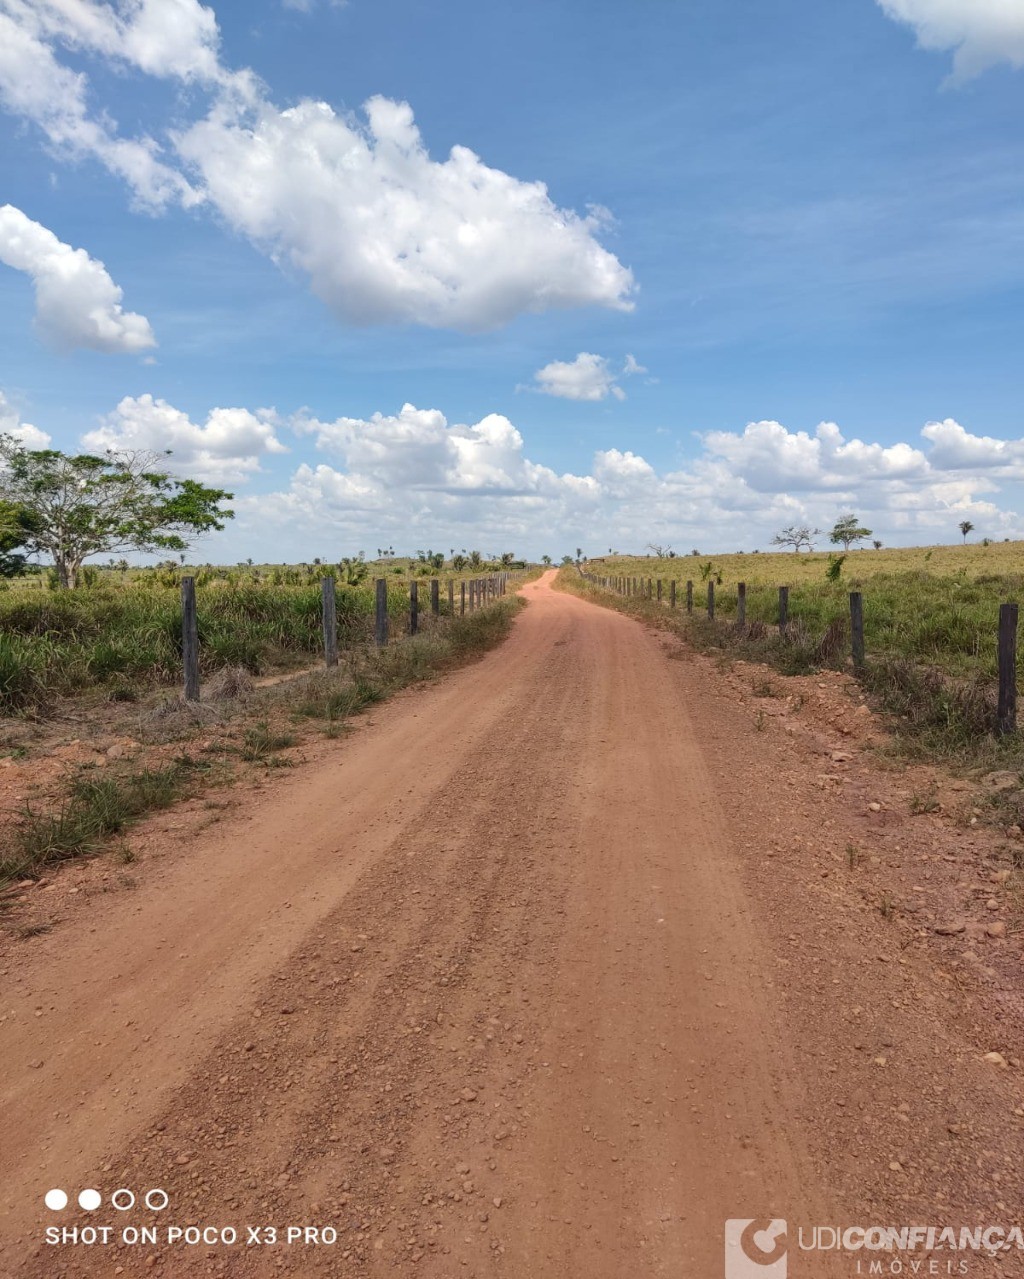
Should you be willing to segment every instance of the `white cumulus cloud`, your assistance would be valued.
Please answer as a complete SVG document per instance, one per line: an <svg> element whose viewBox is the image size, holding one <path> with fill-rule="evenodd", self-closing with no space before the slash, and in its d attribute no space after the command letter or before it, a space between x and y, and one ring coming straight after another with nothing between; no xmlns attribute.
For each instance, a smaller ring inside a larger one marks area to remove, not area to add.
<svg viewBox="0 0 1024 1279"><path fill-rule="evenodd" d="M628 354L623 368L617 373L606 358L592 353L582 352L572 361L552 361L534 374L534 389L551 396L585 402L599 402L610 396L623 401L627 396L617 380L623 376L629 376L648 371L638 364L633 355Z"/></svg>
<svg viewBox="0 0 1024 1279"><path fill-rule="evenodd" d="M1024 481L1024 441L993 441L946 422L942 439L932 424L923 430L925 448L903 441L888 445L844 436L835 423L824 423L810 434L772 422L752 423L742 430L704 433L696 456L674 469L659 469L635 449L608 448L595 453L587 474L559 473L531 459L522 432L504 416L492 414L473 424L450 423L441 411L405 405L397 414L323 421L303 416L292 421L298 435L312 438L325 461L300 465L284 490L243 500L233 538L287 538L296 558L330 550L332 545L369 549L389 541L404 548L477 546L485 550L512 549L536 555L584 546L590 553L644 547L650 540L708 552L769 547L774 532L797 521L828 529L839 515L852 509L886 543L955 540L958 521L969 517L988 537L1024 536L1017 482ZM238 555L252 553L236 540Z"/></svg>
<svg viewBox="0 0 1024 1279"><path fill-rule="evenodd" d="M407 104L376 97L366 102L366 123L338 116L326 103L307 100L283 112L265 101L254 111L216 110L176 138L179 152L195 171L204 191L228 223L266 251L307 275L313 291L343 319L358 324L405 322L475 331L502 325L521 313L592 304L629 309L633 277L595 238L603 219L598 211L584 216L556 207L543 183L521 181L484 164L472 151L457 145L442 162L430 157Z"/></svg>
<svg viewBox="0 0 1024 1279"><path fill-rule="evenodd" d="M137 204L156 211L174 200L190 206L201 199L178 169L161 156L158 144L148 136L135 139L122 138L107 112L94 112L89 105L89 82L84 72L72 69L58 59L55 46L61 38L67 47L102 51L103 15L91 11L113 12L108 7L82 4L34 5L22 0L0 0L0 103L9 111L33 121L56 150L73 158L93 156L129 185Z"/></svg>
<svg viewBox="0 0 1024 1279"><path fill-rule="evenodd" d="M939 51L954 50L954 78L967 79L1004 60L1018 68L1024 66L1024 5L1018 0L877 0L887 16L913 27L921 48Z"/></svg>
<svg viewBox="0 0 1024 1279"><path fill-rule="evenodd" d="M0 207L0 262L31 277L36 292L36 325L43 338L59 349L88 348L109 353L136 353L153 347L157 344L148 320L142 315L122 310L122 289L115 284L101 262L59 240L55 234L10 204Z"/></svg>
<svg viewBox="0 0 1024 1279"><path fill-rule="evenodd" d="M267 455L287 452L287 447L276 437L277 416L271 409L213 408L202 425L192 422L187 414L163 400L147 394L139 397L125 397L97 428L85 434L81 443L94 452L113 450L170 451L169 467L172 471L213 483L237 483L245 481L261 470L261 460Z"/></svg>
<svg viewBox="0 0 1024 1279"><path fill-rule="evenodd" d="M221 63L214 11L193 0L121 0L115 5L88 0L0 0L0 100L10 110L37 123L53 146L72 155L93 155L128 183L137 203L155 212L172 204L212 203L226 223L274 260L306 276L313 291L343 320L357 324L404 322L476 332L504 324L521 314L590 304L630 310L635 286L631 272L597 239L610 217L598 207L581 214L558 206L542 182L521 180L489 166L466 147L455 146L443 160L430 157L408 104L374 96L364 106L364 118L339 116L327 103L305 99L284 110L274 105L251 70L230 70ZM87 74L62 60L68 51L142 73L194 85L207 95L205 115L177 128L168 145L149 136L123 138L106 112L93 108Z"/></svg>
<svg viewBox="0 0 1024 1279"><path fill-rule="evenodd" d="M45 450L52 442L51 436L33 425L22 421L20 414L7 398L4 392L0 389L0 433L12 436L18 440L29 450Z"/></svg>

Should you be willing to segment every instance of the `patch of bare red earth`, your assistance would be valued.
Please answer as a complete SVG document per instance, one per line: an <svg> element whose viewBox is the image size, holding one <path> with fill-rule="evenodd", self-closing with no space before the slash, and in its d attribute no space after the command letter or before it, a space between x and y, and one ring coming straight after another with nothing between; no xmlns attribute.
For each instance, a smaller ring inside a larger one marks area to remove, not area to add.
<svg viewBox="0 0 1024 1279"><path fill-rule="evenodd" d="M753 697L746 671L723 671L627 618L550 589L550 578L525 589L531 603L500 650L435 685L396 697L350 738L161 861L130 901L115 896L23 948L5 976L1 1273L13 1276L276 1274L570 1277L721 1276L725 1218L784 1217L796 1224L1010 1224L1021 1216L1020 938L934 931L1002 854L995 836L909 815L900 773L880 771L863 752L867 726L843 680L805 682L805 703ZM122 1222L238 1226L242 1241L231 1247L48 1247L44 1227ZM46 1189L166 1187L171 1206L161 1214L45 1210ZM244 1245L246 1226L335 1226L334 1246ZM790 1275L854 1275L855 1260L792 1251ZM1024 1274L1016 1257L971 1259L970 1274Z"/></svg>

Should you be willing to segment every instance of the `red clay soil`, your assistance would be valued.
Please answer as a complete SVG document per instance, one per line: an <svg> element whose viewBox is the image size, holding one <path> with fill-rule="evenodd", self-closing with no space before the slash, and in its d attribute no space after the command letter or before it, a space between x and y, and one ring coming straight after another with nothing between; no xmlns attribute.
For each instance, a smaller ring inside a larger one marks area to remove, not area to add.
<svg viewBox="0 0 1024 1279"><path fill-rule="evenodd" d="M724 672L629 618L552 589L552 574L523 590L530 603L499 650L430 686L399 695L301 769L283 772L215 825L148 827L136 892L93 896L52 931L9 947L3 968L0 1275L23 1277L168 1275L506 1276L510 1279L719 1279L726 1219L787 1219L794 1279L864 1274L879 1255L809 1253L795 1247L798 1225L1014 1225L1023 1218L1020 939L978 930L997 914L983 902L962 929L948 915L970 908L1000 852L994 837L908 814L901 775L879 770L866 753L867 723L841 682L819 684L857 730L753 693L744 671ZM169 1227L235 1228L238 1243L166 1242ZM966 1255L970 1274L1024 1275L1023 1252L996 1259ZM113 1191L165 1189L168 1208L115 1210ZM111 1243L48 1244L45 1231L111 1227ZM918 1249L902 1273L959 1274L947 1252L933 1270ZM288 1226L336 1231L337 1243L285 1242ZM125 1226L158 1230L158 1245L120 1243ZM72 1196L63 1212L43 1206L51 1187ZM75 1203L85 1186L103 1196L92 1213Z"/></svg>

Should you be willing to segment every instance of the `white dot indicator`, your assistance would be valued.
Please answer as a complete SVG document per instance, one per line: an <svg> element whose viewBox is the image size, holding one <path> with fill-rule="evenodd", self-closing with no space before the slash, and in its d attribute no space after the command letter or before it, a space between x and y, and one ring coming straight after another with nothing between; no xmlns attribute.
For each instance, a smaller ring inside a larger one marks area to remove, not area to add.
<svg viewBox="0 0 1024 1279"><path fill-rule="evenodd" d="M99 1192L94 1189L85 1189L79 1194L78 1199L79 1206L84 1210L89 1211L93 1211L101 1205L102 1198Z"/></svg>
<svg viewBox="0 0 1024 1279"><path fill-rule="evenodd" d="M120 1188L115 1191L111 1197L111 1202L114 1208L120 1211L126 1211L132 1208L135 1202L135 1195L130 1189L124 1188Z"/></svg>
<svg viewBox="0 0 1024 1279"><path fill-rule="evenodd" d="M65 1208L68 1202L68 1195L61 1189L55 1188L48 1191L44 1198L44 1202L49 1209L55 1211L59 1211Z"/></svg>

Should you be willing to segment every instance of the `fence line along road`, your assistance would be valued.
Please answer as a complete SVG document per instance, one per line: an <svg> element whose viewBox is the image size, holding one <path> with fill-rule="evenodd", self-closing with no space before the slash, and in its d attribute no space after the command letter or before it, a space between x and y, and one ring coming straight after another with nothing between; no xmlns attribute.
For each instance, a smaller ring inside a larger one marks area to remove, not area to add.
<svg viewBox="0 0 1024 1279"><path fill-rule="evenodd" d="M188 701L200 701L200 654L199 620L194 576L181 578L182 622L181 626L184 699ZM325 664L327 668L337 667L339 661L336 580L332 575L321 578L321 623ZM468 580L471 612L506 595L509 583L522 577L523 570L502 572ZM377 647L384 647L389 641L390 621L388 609L389 581L378 577L375 581L374 606L374 642ZM419 582L413 578L409 583L409 608L408 635L418 634L420 626ZM455 607L454 580L449 578L447 584L448 617L453 618L466 614L467 579L460 580L460 605L458 614ZM441 619L440 580L430 579L429 595L431 619Z"/></svg>
<svg viewBox="0 0 1024 1279"><path fill-rule="evenodd" d="M1017 731L1017 643L1019 606L1014 601L1000 604L997 633L998 692L996 722L998 735L1007 735ZM581 570L581 576L593 585L625 598L642 597L664 603L663 579L658 579L653 593L651 578L644 582L639 578L598 576ZM849 609L852 663L856 674L863 675L866 664L863 593L849 592ZM778 587L777 625L781 637L785 639L789 624L790 589L787 584ZM737 588L736 628L746 627L746 582L739 582ZM708 579L706 605L708 620L715 620L715 581ZM686 613L693 614L693 580L686 580ZM676 580L670 578L669 609L676 610Z"/></svg>

